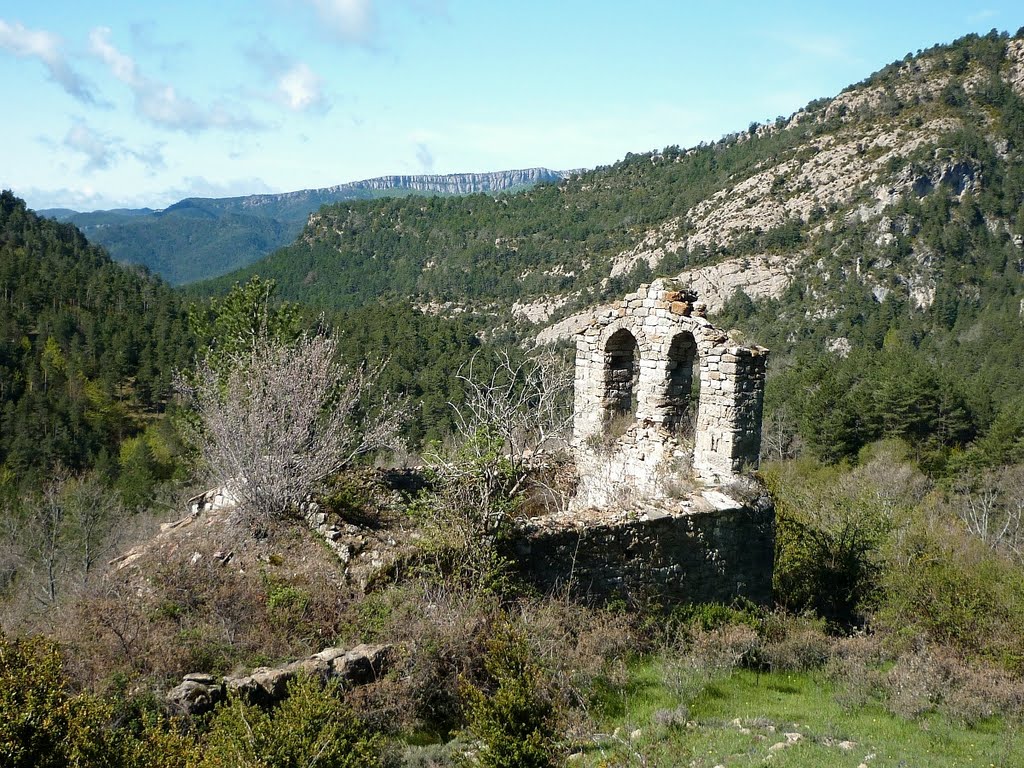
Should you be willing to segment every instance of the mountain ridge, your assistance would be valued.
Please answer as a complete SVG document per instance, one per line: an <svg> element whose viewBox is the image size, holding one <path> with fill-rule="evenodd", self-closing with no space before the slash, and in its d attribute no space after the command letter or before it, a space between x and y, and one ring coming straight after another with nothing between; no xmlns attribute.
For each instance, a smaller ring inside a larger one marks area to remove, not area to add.
<svg viewBox="0 0 1024 768"><path fill-rule="evenodd" d="M309 216L323 205L350 199L371 199L393 194L450 195L504 192L563 180L576 171L558 171L537 167L502 171L447 174L389 175L318 188L220 198L188 197L162 209L117 209L80 212L62 208L40 210L37 214L76 225L93 242L105 247L116 261L144 265L175 285L208 278L244 266L295 239Z"/></svg>
<svg viewBox="0 0 1024 768"><path fill-rule="evenodd" d="M428 314L475 315L487 322L489 338L568 340L598 309L662 275L697 291L717 323L772 349L774 377L769 379L765 408L825 458L850 457L877 436L930 437L930 462L997 461L1005 441L978 441L979 449L958 454L975 435L1024 433L1024 400L1019 395L1024 337L1024 38L1023 29L1012 39L1005 34L973 35L894 62L833 98L815 100L793 115L687 149L676 147L635 155L561 182L498 198L482 195L422 200L352 201L324 207L312 216L298 241L246 269L191 288L193 294L221 294L255 274L276 281L281 298L304 302L322 311L359 309L402 300ZM938 438L926 424L944 424Z"/></svg>

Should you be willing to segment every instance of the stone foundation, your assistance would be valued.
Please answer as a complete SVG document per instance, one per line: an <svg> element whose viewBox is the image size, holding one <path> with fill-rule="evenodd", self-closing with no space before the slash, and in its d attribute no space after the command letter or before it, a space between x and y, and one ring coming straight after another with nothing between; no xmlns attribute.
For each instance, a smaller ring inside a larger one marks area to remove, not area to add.
<svg viewBox="0 0 1024 768"><path fill-rule="evenodd" d="M546 591L568 589L573 595L599 603L618 598L631 602L657 601L664 606L685 603L718 602L727 604L739 596L760 604L771 603L774 548L774 511L767 496L741 503L718 491L705 491L673 510L653 507L644 512L592 512L585 517L575 513L537 518L524 524L513 550L524 578Z"/></svg>

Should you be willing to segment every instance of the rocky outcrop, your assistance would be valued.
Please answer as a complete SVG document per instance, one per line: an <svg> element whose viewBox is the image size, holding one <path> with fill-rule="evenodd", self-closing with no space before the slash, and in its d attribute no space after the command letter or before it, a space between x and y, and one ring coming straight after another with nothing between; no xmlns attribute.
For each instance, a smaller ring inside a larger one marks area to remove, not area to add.
<svg viewBox="0 0 1024 768"><path fill-rule="evenodd" d="M344 185L353 189L385 190L390 189L400 189L456 195L496 192L512 188L535 185L540 183L561 181L568 176L568 172L553 171L546 168L532 168L528 169L480 173L409 175L397 175L385 176Z"/></svg>
<svg viewBox="0 0 1024 768"><path fill-rule="evenodd" d="M181 714L196 715L209 711L230 693L241 697L247 702L263 706L273 704L286 696L289 682L299 676L306 676L324 681L337 680L349 686L362 685L373 682L384 673L392 658L393 648L389 645L359 645L352 649L329 648L309 657L277 667L260 667L245 675L219 678L203 673L194 673L185 676L180 684L167 693L167 702Z"/></svg>

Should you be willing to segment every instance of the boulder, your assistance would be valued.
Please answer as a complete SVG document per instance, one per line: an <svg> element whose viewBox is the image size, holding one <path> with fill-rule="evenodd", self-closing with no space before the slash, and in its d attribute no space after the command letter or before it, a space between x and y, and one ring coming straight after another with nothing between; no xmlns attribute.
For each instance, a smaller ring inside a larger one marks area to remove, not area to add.
<svg viewBox="0 0 1024 768"><path fill-rule="evenodd" d="M351 649L329 648L311 656L276 667L260 667L245 675L231 676L220 679L208 674L194 673L185 676L182 683L167 693L167 701L182 714L195 715L210 711L229 691L249 702L260 706L272 705L286 696L288 683L297 676L304 675L325 681L335 679L348 686L364 685L376 681L391 661L393 649L391 645L369 645L363 644Z"/></svg>
<svg viewBox="0 0 1024 768"><path fill-rule="evenodd" d="M167 700L171 707L182 714L191 715L200 715L212 710L217 703L225 698L225 688L223 682L208 674L190 674L185 676L182 683L169 691L167 695Z"/></svg>

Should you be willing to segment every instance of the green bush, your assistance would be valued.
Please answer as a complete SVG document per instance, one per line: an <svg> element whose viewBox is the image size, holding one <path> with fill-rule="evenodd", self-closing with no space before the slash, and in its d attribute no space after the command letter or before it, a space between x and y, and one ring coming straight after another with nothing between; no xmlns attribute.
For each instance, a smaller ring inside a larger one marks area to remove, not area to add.
<svg viewBox="0 0 1024 768"><path fill-rule="evenodd" d="M72 768L118 764L116 743L107 726L109 710L102 702L83 694L73 694L68 690L61 667L61 658L55 644L40 637L26 638L9 638L0 631L0 764L7 768Z"/></svg>
<svg viewBox="0 0 1024 768"><path fill-rule="evenodd" d="M289 696L273 709L265 710L234 697L216 710L201 744L201 756L196 768L295 768L312 765L322 768L372 768L386 765L385 741L381 735L370 733L340 698L340 686L335 683L324 686L312 679L299 679L289 684Z"/></svg>
<svg viewBox="0 0 1024 768"><path fill-rule="evenodd" d="M490 690L470 689L469 729L482 743L476 762L485 768L546 768L560 764L559 756L562 750L558 734L558 712L545 685L542 670L533 660L524 634L507 625L498 629L490 643L485 664L492 683Z"/></svg>
<svg viewBox="0 0 1024 768"><path fill-rule="evenodd" d="M916 644L920 639L954 649L967 658L982 657L1014 670L1024 670L1024 647L1019 639L1024 635L1024 577L1018 564L956 528L936 528L909 532L902 544L903 557L884 574L885 598L876 610L875 621L880 628L888 628L908 645Z"/></svg>
<svg viewBox="0 0 1024 768"><path fill-rule="evenodd" d="M862 621L864 609L876 601L879 595L879 580L883 564L883 551L893 519L890 510L865 488L840 488L840 469L810 468L806 463L788 466L786 476L768 471L765 477L776 504L776 557L774 573L774 591L779 603L795 613L812 611L837 627L846 627Z"/></svg>

